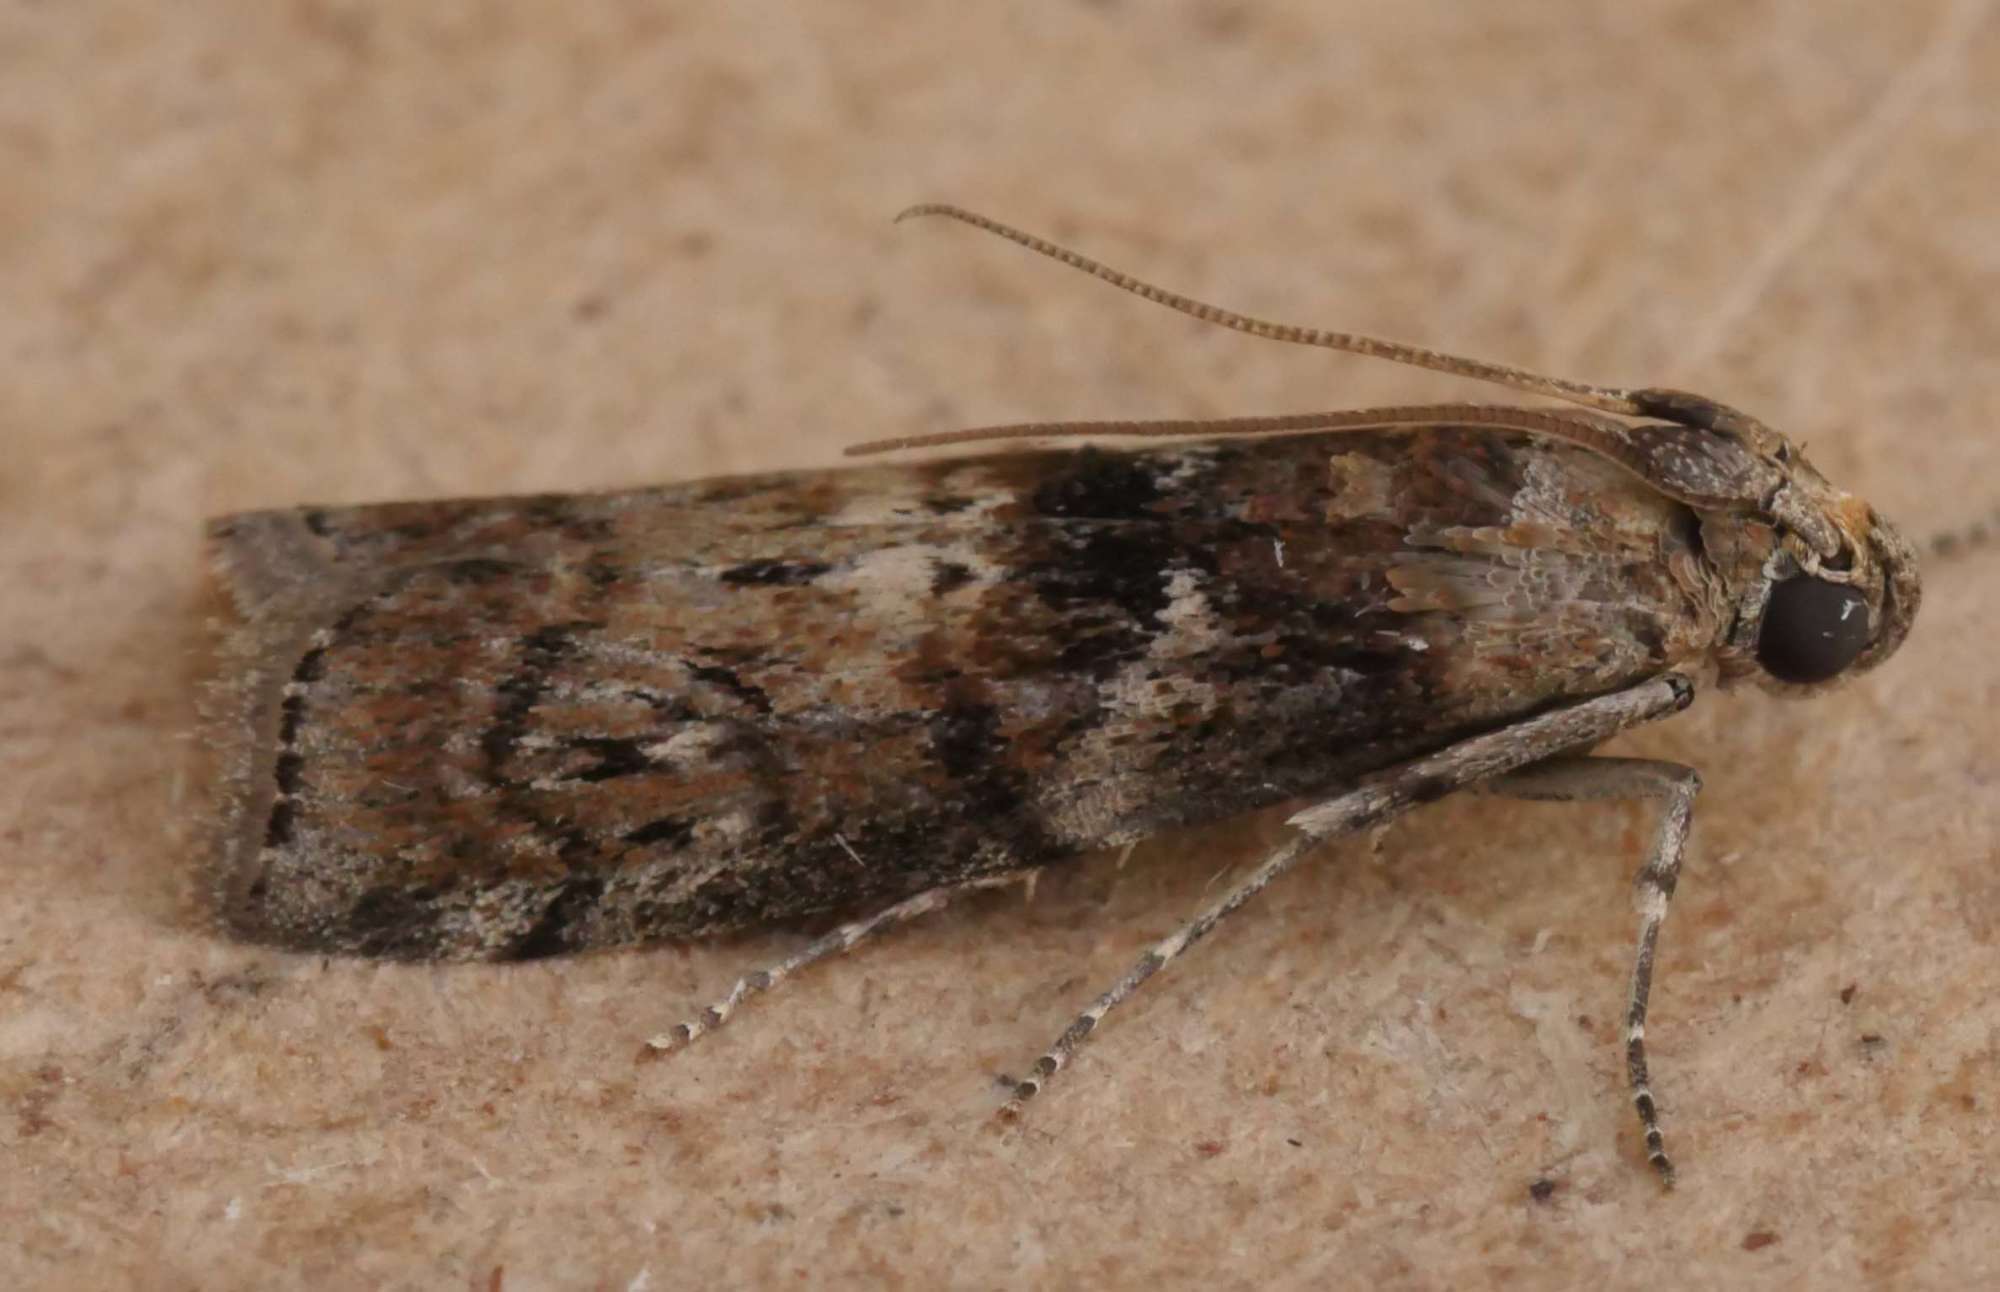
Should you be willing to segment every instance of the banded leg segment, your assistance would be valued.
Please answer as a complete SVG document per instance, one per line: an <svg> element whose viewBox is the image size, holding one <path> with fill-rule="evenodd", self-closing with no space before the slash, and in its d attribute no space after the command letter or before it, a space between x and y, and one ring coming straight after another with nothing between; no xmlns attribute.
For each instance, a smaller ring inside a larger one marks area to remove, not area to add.
<svg viewBox="0 0 2000 1292"><path fill-rule="evenodd" d="M722 1025L746 998L770 989L815 962L849 950L878 933L941 908L955 898L970 891L1027 882L1035 872L1029 871L986 876L921 892L868 917L839 926L777 964L740 978L725 997L702 1010L696 1017L648 1040L643 1055L658 1055L687 1044Z"/></svg>
<svg viewBox="0 0 2000 1292"><path fill-rule="evenodd" d="M1351 790L1292 816L1287 823L1298 832L1272 852L1251 874L1174 933L1156 944L1113 986L1081 1013L1039 1059L1000 1111L1002 1116L1019 1116L1023 1104L1038 1093L1109 1013L1145 982L1324 840L1379 825L1418 805L1575 749L1587 748L1619 732L1683 709L1693 698L1693 686L1678 674L1665 674L1633 687L1545 713L1375 774ZM1650 950L1644 969L1650 981Z"/></svg>
<svg viewBox="0 0 2000 1292"><path fill-rule="evenodd" d="M1500 777L1483 787L1489 793L1530 800L1573 802L1614 799L1651 799L1662 804L1659 824L1650 849L1634 880L1634 900L1641 922L1631 982L1625 1031L1626 1066L1634 1105L1641 1124L1648 1160L1669 1188L1674 1180L1674 1167L1664 1150L1655 1097L1651 1090L1645 1048L1645 1028L1658 936L1677 884L1695 798L1701 787L1700 775L1690 766L1663 761L1602 757L1558 758Z"/></svg>
<svg viewBox="0 0 2000 1292"><path fill-rule="evenodd" d="M1108 1012L1129 997L1145 981L1214 928L1225 917L1240 907L1318 842L1321 837L1300 832L1281 845L1246 879L1176 932L1157 943L1115 984L1077 1017L1035 1063L1029 1075L1015 1085L1012 1098L999 1110L1003 1117L1017 1117L1025 1100L1032 1098L1067 1061Z"/></svg>

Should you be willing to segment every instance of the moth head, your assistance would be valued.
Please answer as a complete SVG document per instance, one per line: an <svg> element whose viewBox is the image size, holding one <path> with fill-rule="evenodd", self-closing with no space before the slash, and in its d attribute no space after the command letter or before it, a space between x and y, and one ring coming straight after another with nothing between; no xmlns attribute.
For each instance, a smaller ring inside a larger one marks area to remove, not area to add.
<svg viewBox="0 0 2000 1292"><path fill-rule="evenodd" d="M1767 459L1780 468L1783 482L1762 507L1774 541L1745 606L1751 611L1740 637L1767 687L1783 691L1816 688L1870 669L1892 655L1907 635L1920 602L1921 586L1914 550L1901 534L1866 502L1832 486L1790 444L1775 436Z"/></svg>
<svg viewBox="0 0 2000 1292"><path fill-rule="evenodd" d="M1686 392L1651 389L1622 392L1634 410L1657 421L1608 428L1593 418L1594 436L1577 440L1624 463L1663 493L1690 506L1701 518L1702 541L1737 611L1720 659L1725 677L1752 677L1770 690L1804 693L1872 668L1893 654L1910 630L1921 597L1915 550L1871 505L1831 484L1787 438L1747 413Z"/></svg>

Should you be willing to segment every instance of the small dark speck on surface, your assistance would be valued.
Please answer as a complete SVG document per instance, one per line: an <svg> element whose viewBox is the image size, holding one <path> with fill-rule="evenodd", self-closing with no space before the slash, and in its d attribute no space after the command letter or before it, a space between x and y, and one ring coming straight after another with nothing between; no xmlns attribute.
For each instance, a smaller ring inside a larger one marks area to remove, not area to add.
<svg viewBox="0 0 2000 1292"><path fill-rule="evenodd" d="M1546 1203L1553 1197L1558 1187L1557 1182L1546 1178L1540 1178L1531 1183L1528 1190L1532 1200L1539 1203Z"/></svg>
<svg viewBox="0 0 2000 1292"><path fill-rule="evenodd" d="M1746 1251L1756 1251L1775 1244L1780 1240L1775 1232L1758 1230L1747 1234L1742 1241L1742 1248Z"/></svg>

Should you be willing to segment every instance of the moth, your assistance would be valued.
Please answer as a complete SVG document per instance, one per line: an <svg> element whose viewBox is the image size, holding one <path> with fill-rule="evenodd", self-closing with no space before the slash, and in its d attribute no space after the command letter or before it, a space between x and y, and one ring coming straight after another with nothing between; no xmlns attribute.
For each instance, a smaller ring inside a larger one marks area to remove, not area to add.
<svg viewBox="0 0 2000 1292"><path fill-rule="evenodd" d="M1167 307L1249 334L1469 376L1572 407L1440 404L1199 421L1034 424L877 442L857 451L997 440L1141 439L1141 447L1036 448L607 492L254 511L211 522L208 550L231 614L208 718L221 759L216 902L237 935L300 950L409 958L521 959L659 939L692 939L837 911L855 917L653 1044L686 1043L786 976L962 893L1173 828L1297 801L1290 838L1078 1015L1014 1090L1009 1112L1036 1093L1115 1006L1316 846L1467 787L1535 799L1638 798L1658 804L1658 827L1636 874L1639 929L1624 1036L1631 1089L1650 1163L1672 1182L1646 1063L1644 1028L1656 942L1676 883L1699 777L1686 765L1592 755L1602 740L1685 707L1700 689L1749 683L1800 697L1881 663L1908 634L1921 594L1913 550L1868 504L1828 483L1785 438L1747 414L1683 391L1596 387L1367 337L1264 322L1164 291L1041 239L955 207L912 208L979 227Z"/></svg>

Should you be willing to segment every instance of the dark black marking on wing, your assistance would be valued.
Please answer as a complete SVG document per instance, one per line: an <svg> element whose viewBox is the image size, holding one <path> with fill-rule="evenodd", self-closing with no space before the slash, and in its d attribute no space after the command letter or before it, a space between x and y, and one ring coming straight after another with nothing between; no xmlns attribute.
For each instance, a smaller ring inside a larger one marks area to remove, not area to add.
<svg viewBox="0 0 2000 1292"><path fill-rule="evenodd" d="M578 940L577 933L602 902L606 882L597 875L582 874L562 882L538 919L512 946L508 958L518 960L531 960L572 952L587 944Z"/></svg>
<svg viewBox="0 0 2000 1292"><path fill-rule="evenodd" d="M822 562L798 560L759 560L745 563L725 570L718 576L723 583L732 585L793 586L807 584L827 573L832 567Z"/></svg>

